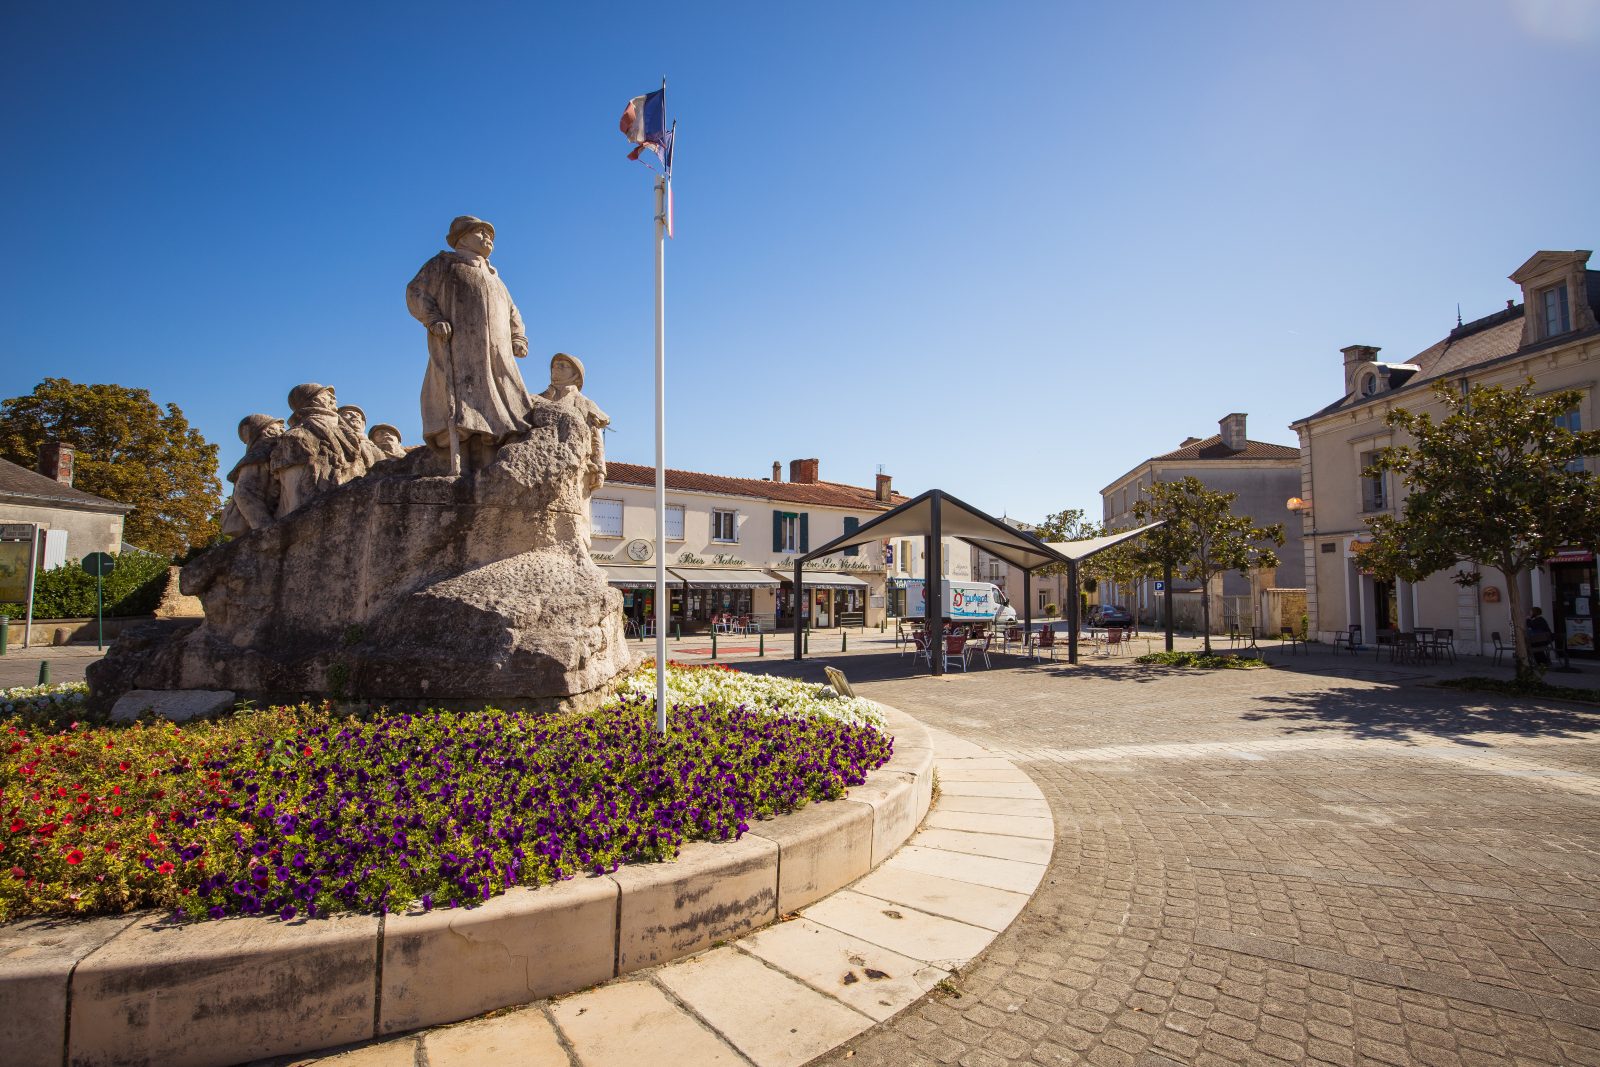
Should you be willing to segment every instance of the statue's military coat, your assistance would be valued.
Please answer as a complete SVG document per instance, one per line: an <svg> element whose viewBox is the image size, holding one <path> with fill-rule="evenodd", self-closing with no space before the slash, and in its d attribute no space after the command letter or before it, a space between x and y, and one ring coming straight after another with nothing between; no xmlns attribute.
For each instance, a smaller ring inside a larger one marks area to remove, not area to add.
<svg viewBox="0 0 1600 1067"><path fill-rule="evenodd" d="M521 317L497 271L483 258L444 250L427 262L407 287L407 303L410 313L427 327L440 320L450 323L453 332L447 339L428 333L429 363L420 395L424 438L439 448L447 446L450 414L450 373L453 360L457 418L461 433L486 435L498 442L508 435L525 431L530 408L528 393L516 363L512 341L527 342Z"/></svg>

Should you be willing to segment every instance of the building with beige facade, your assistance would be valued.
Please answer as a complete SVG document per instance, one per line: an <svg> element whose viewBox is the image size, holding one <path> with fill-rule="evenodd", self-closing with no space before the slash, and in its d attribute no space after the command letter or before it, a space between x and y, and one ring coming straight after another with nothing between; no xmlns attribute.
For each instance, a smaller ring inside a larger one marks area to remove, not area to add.
<svg viewBox="0 0 1600 1067"><path fill-rule="evenodd" d="M1143 461L1101 489L1104 523L1107 530L1129 529L1139 524L1132 509L1143 491L1156 482L1174 481L1192 476L1212 490L1234 493L1233 514L1250 517L1257 525L1283 524L1286 548L1278 551L1281 563L1275 572L1260 572L1247 577L1231 571L1217 578L1213 594L1213 625L1248 627L1271 611L1260 601L1267 589L1298 589L1304 585L1304 571L1299 546L1301 519L1287 504L1300 490L1300 453L1296 447L1248 439L1246 413L1232 413L1219 420L1219 432L1206 438L1188 437L1178 448ZM1161 601L1152 579L1132 589L1118 589L1113 583L1100 583L1098 602L1124 606L1144 620L1158 619Z"/></svg>
<svg viewBox="0 0 1600 1067"><path fill-rule="evenodd" d="M892 490L890 477L879 474L874 489L820 480L818 459L793 460L787 481L776 462L770 478L748 478L675 470L666 471L666 559L671 618L687 633L708 629L715 616L731 615L769 631L790 626L796 606L792 582L793 558L850 530L908 499ZM591 498L592 555L624 597L624 614L635 627L654 617L655 555L654 467L616 462L607 464L607 483ZM887 576L883 545L870 545L806 563L806 597L797 607L810 626L875 625L885 617Z"/></svg>
<svg viewBox="0 0 1600 1067"><path fill-rule="evenodd" d="M1513 626L1504 576L1489 568L1477 586L1453 582L1454 569L1416 584L1380 581L1361 566L1362 546L1370 540L1367 521L1402 505L1393 474L1368 478L1366 470L1378 449L1406 442L1405 434L1386 425L1385 416L1396 407L1442 415L1431 389L1440 382L1463 391L1475 385L1518 386L1532 380L1539 392L1580 389L1584 399L1567 417L1573 430L1597 426L1595 392L1600 333L1594 309L1600 302L1600 273L1587 268L1590 251L1539 251L1509 276L1521 293L1500 311L1458 326L1430 348L1398 362L1381 360L1377 346L1355 345L1342 349L1342 393L1336 401L1292 425L1302 442L1299 496L1307 505L1302 565L1308 575L1307 612L1312 630L1325 640L1355 624L1369 644L1380 630L1425 627L1452 631L1457 650L1491 651L1496 632L1510 645ZM1595 546L1574 544L1526 577L1525 603L1542 608L1558 636L1574 654L1593 654L1597 611Z"/></svg>

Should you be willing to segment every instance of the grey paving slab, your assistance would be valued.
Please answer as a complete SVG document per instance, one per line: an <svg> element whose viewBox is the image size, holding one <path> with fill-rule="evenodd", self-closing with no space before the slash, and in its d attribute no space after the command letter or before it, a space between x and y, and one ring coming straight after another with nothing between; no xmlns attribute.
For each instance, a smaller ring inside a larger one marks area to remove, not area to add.
<svg viewBox="0 0 1600 1067"><path fill-rule="evenodd" d="M876 897L893 905L905 905L930 914L942 916L998 932L1008 927L1029 899L1026 893L1012 892L983 885L886 864L852 885L854 892Z"/></svg>
<svg viewBox="0 0 1600 1067"><path fill-rule="evenodd" d="M570 1061L551 1022L539 1008L527 1008L491 1018L475 1020L431 1032L421 1042L428 1067L472 1067L492 1063L515 1064L519 1067L568 1067Z"/></svg>
<svg viewBox="0 0 1600 1067"><path fill-rule="evenodd" d="M1045 865L969 854L909 844L883 865L885 869L901 870L963 881L1020 894L1032 894L1047 870Z"/></svg>
<svg viewBox="0 0 1600 1067"><path fill-rule="evenodd" d="M906 905L893 904L879 898L847 890L835 894L804 910L803 915L812 921L913 958L943 966L960 965L984 949L994 937L994 931L955 920L919 911Z"/></svg>
<svg viewBox="0 0 1600 1067"><path fill-rule="evenodd" d="M579 1067L633 1067L646 1063L656 1067L724 1067L743 1067L750 1062L674 1001L661 989L648 981L628 980L556 1000L550 1007L551 1016L570 1046Z"/></svg>
<svg viewBox="0 0 1600 1067"><path fill-rule="evenodd" d="M873 1020L757 958L726 946L657 971L656 980L758 1067L798 1067L872 1026Z"/></svg>
<svg viewBox="0 0 1600 1067"><path fill-rule="evenodd" d="M880 946L801 918L743 938L738 946L877 1021L885 1019L919 999L950 972L901 955Z"/></svg>

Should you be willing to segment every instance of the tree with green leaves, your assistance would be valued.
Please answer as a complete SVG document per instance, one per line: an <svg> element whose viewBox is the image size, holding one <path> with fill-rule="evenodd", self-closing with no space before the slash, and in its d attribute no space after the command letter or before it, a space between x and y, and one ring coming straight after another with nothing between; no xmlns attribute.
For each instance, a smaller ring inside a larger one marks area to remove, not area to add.
<svg viewBox="0 0 1600 1067"><path fill-rule="evenodd" d="M1232 505L1238 494L1212 490L1197 478L1190 476L1174 481L1156 482L1144 489L1132 509L1139 524L1161 521L1166 524L1143 535L1144 552L1157 566L1167 562L1186 579L1200 584L1205 654L1211 654L1210 609L1210 584L1215 577L1233 569L1246 576L1253 569L1278 566L1278 558L1272 547L1283 545L1285 538L1282 524L1258 526L1251 517L1232 514Z"/></svg>
<svg viewBox="0 0 1600 1067"><path fill-rule="evenodd" d="M1102 531L1100 524L1087 519L1084 509L1071 508L1049 515L1040 523L1031 528L1031 532L1043 542L1062 542L1088 539L1100 535ZM1041 575L1066 574L1066 564L1055 563L1039 567L1034 573Z"/></svg>
<svg viewBox="0 0 1600 1067"><path fill-rule="evenodd" d="M1141 622L1138 589L1145 580L1157 577L1162 573L1161 564L1150 557L1143 536L1119 543L1088 558L1082 566L1082 573L1097 580L1110 582L1129 593L1129 607L1136 631ZM1106 529L1105 534L1118 532Z"/></svg>
<svg viewBox="0 0 1600 1067"><path fill-rule="evenodd" d="M1412 443L1382 449L1367 473L1395 472L1406 489L1399 516L1383 515L1369 520L1374 542L1362 559L1379 577L1415 582L1465 562L1473 569L1456 571L1457 583L1476 586L1485 567L1496 569L1505 577L1512 619L1517 679L1524 684L1539 680L1529 657L1520 578L1568 545L1591 545L1600 540L1600 486L1582 458L1600 454L1600 432L1569 430L1566 416L1582 402L1582 391L1572 390L1536 395L1531 381L1515 388L1475 385L1464 395L1440 382L1433 393L1447 414L1437 421L1428 413L1398 408L1388 414L1387 423L1408 433Z"/></svg>
<svg viewBox="0 0 1600 1067"><path fill-rule="evenodd" d="M74 487L134 507L124 521L124 539L140 547L170 557L211 541L217 533L215 517L221 506L221 488L217 473L218 448L192 427L175 403L160 409L147 391L110 384L78 384L63 378L46 378L30 394L0 401L0 456L32 470L37 465L40 446L52 441L70 445L76 450Z"/></svg>

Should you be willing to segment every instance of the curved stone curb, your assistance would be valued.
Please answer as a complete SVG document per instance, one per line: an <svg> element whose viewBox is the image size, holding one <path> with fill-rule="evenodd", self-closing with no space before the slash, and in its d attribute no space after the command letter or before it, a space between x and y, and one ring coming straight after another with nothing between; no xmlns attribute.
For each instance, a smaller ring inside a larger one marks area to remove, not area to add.
<svg viewBox="0 0 1600 1067"><path fill-rule="evenodd" d="M613 875L581 878L534 890L515 888L478 907L285 923L259 917L171 926L156 912L78 922L27 922L0 927L0 1003L28 1008L0 1013L0 1061L11 1067L32 1065L158 1063L172 1067L207 1067L321 1049L452 1022L576 990L693 954L770 924L858 879L893 854L923 819L931 793L933 752L926 727L893 709L884 708L896 741L894 756L845 798L757 824L737 842L687 844L676 863L623 867Z"/></svg>
<svg viewBox="0 0 1600 1067"><path fill-rule="evenodd" d="M719 947L582 992L491 1017L367 1046L316 1061L324 1067L456 1067L502 1061L514 1049L518 1064L611 1067L729 1064L741 1067L800 1067L906 1009L988 946L1019 914L1043 878L1053 851L1054 824L1044 797L1023 772L979 746L930 730L941 795L917 833L876 869L783 921Z"/></svg>

